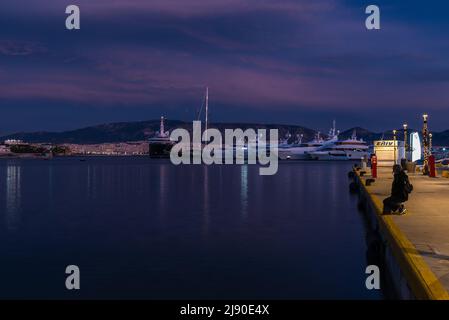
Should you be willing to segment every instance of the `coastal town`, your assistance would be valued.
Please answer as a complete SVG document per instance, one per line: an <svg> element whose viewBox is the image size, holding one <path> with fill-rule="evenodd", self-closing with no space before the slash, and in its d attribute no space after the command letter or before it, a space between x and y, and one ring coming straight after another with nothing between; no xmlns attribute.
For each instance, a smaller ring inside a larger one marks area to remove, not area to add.
<svg viewBox="0 0 449 320"><path fill-rule="evenodd" d="M20 140L5 140L0 146L0 157L41 157L58 155L59 156L73 156L80 155L84 156L88 155L97 156L137 156L148 155L148 142L144 141L123 142L94 144L70 144L72 143L62 144L36 143L30 143Z"/></svg>

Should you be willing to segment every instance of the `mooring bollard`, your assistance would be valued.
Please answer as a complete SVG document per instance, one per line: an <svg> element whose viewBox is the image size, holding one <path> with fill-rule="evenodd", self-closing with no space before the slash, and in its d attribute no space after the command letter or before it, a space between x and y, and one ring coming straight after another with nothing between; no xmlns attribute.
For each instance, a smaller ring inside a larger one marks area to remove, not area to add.
<svg viewBox="0 0 449 320"><path fill-rule="evenodd" d="M366 171L367 167L367 162L368 162L366 157L364 157L366 156L362 157L361 162L361 169L365 171Z"/></svg>

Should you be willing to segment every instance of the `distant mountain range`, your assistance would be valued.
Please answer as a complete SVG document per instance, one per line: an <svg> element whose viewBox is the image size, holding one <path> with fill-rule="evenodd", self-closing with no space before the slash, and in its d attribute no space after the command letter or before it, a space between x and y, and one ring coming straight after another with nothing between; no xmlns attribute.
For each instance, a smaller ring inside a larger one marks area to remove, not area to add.
<svg viewBox="0 0 449 320"><path fill-rule="evenodd" d="M0 137L0 141L8 139L18 139L32 143L47 143L60 144L64 143L91 144L111 142L136 141L146 140L156 134L159 131L160 119L137 122L124 122L98 125L75 130L60 132L22 132ZM301 126L295 125L263 124L256 123L211 123L209 127L218 129L223 132L225 128L233 129L238 128L245 130L249 128L260 129L279 129L279 137L284 138L289 133L291 136L290 140L294 140L297 135L303 134L303 141L308 141L313 139L318 131ZM375 140L392 138L392 131L387 131L384 133L376 133L360 127L356 127L341 132L339 137L348 138L355 132L358 138L362 138L366 141L371 142ZM449 130L433 133L433 145L449 146ZM184 128L191 131L192 127L192 122L188 122L173 120L165 120L165 129L170 131L176 128ZM403 131L398 131L397 135L398 139L402 139L403 135ZM410 132L419 130L409 129Z"/></svg>
<svg viewBox="0 0 449 320"><path fill-rule="evenodd" d="M149 120L151 121L133 122L127 122L106 124L69 131L59 132L22 132L0 137L0 141L11 139L17 139L32 143L48 143L59 144L64 143L87 144L91 144L111 142L136 141L140 141L145 140L155 135L160 130L160 120ZM285 137L289 132L294 137L298 134L303 134L305 141L313 139L317 131L300 126L252 123L211 123L209 127L218 129L223 133L225 129L230 129L241 128L243 131L249 128L258 129L279 129L279 137ZM170 131L177 128L183 128L189 131L192 131L192 122L188 122L173 120L165 120L165 130Z"/></svg>

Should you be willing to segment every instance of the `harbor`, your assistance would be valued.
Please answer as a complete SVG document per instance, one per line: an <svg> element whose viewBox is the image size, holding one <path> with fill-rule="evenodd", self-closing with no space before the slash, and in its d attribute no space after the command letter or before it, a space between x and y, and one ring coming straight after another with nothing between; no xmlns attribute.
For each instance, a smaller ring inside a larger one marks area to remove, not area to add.
<svg viewBox="0 0 449 320"><path fill-rule="evenodd" d="M415 314L433 301L449 301L449 32L449 1L420 1L276 0L127 0L81 0L71 4L48 0L4 0L0 6L0 83L0 302L11 305L11 311L52 309L53 301L81 313L81 304L98 304L101 312L123 308L125 317L142 306L143 314L159 319L290 319L325 311L360 317L391 314L390 307ZM33 306L19 310L16 300Z"/></svg>

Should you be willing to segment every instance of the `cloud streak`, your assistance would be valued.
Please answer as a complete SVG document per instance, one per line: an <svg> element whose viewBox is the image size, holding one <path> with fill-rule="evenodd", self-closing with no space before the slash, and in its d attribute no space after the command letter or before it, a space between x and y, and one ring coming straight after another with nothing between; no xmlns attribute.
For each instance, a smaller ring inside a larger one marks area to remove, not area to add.
<svg viewBox="0 0 449 320"><path fill-rule="evenodd" d="M335 5L336 1L332 0L325 1L321 0L313 1L281 0L228 0L224 1L216 0L153 0L149 1L145 0L98 0L94 1L86 0L79 0L75 2L83 11L89 14L103 15L116 14L143 13L170 15L186 18L203 16L233 14L244 12L266 11L271 12L275 11L293 13L297 14L315 12L325 10L331 10ZM6 2L2 4L2 10L15 13L26 13L24 8L42 13L46 12L54 14L66 4L56 2L52 0L16 0L13 2Z"/></svg>
<svg viewBox="0 0 449 320"><path fill-rule="evenodd" d="M46 48L40 44L33 42L11 41L0 41L0 55L13 56L26 56L39 53L46 53Z"/></svg>
<svg viewBox="0 0 449 320"><path fill-rule="evenodd" d="M119 107L138 106L159 111L161 106L172 106L175 118L177 105L197 104L206 85L210 87L212 102L225 107L238 107L249 112L258 111L277 113L287 111L314 113L320 118L323 112L361 112L365 109L376 110L407 110L420 113L423 107L444 112L449 103L448 77L449 63L446 58L449 54L448 37L437 30L431 34L418 25L399 19L390 22L388 15L380 32L367 32L364 28L364 8L346 1L242 0L163 0L141 1L136 0L94 1L80 0L82 27L78 33L64 30L64 3L47 0L7 0L0 4L0 18L7 14L18 19L5 20L6 27L1 31L0 52L0 99L22 103L40 101L61 102L61 108L69 104L109 107ZM391 14L396 6L389 4L387 12Z"/></svg>
<svg viewBox="0 0 449 320"><path fill-rule="evenodd" d="M10 79L0 87L0 96L17 99L46 99L72 101L80 103L110 105L148 105L162 103L180 104L187 101L198 101L206 84L210 87L214 102L222 105L247 106L252 109L263 109L276 107L278 109L305 108L328 109L334 107L341 109L354 109L364 107L388 107L393 104L398 108L419 107L422 103L433 104L449 103L449 85L444 83L439 86L425 85L421 82L415 83L400 84L387 80L380 84L377 79L356 79L364 74L345 74L341 70L315 67L311 69L272 59L253 60L249 57L238 58L249 63L230 64L226 61L220 63L191 55L165 51L161 52L143 48L117 50L107 55L102 50L93 54L89 59L103 58L93 63L94 70L73 71L41 69L41 73L31 74L24 78L18 75ZM363 80L363 84L354 85L355 82Z"/></svg>

